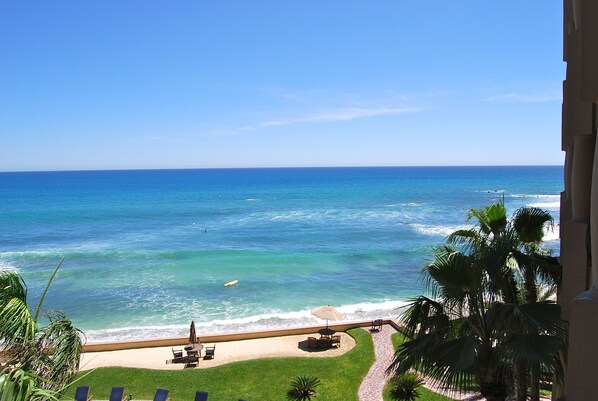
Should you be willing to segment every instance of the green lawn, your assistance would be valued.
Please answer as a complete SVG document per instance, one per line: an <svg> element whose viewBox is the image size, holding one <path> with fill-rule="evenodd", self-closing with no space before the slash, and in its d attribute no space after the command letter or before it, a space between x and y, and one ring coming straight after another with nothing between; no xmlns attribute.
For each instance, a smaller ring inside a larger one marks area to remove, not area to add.
<svg viewBox="0 0 598 401"><path fill-rule="evenodd" d="M143 399L152 400L157 387L169 388L171 401L193 401L197 389L209 392L209 401L235 401L241 398L251 401L284 400L292 379L298 375L312 375L318 377L321 383L317 390L317 399L328 401L358 401L357 392L360 384L374 361L373 343L370 334L361 329L352 329L347 332L356 339L356 346L345 355L331 358L272 358L238 362L207 369L189 369L178 371L170 371L124 368L99 368L91 372L81 372L78 376L79 380L68 389L63 399L73 399L75 387L79 385L89 385L94 399L108 399L112 386L125 386L127 394L132 394L134 400Z"/></svg>

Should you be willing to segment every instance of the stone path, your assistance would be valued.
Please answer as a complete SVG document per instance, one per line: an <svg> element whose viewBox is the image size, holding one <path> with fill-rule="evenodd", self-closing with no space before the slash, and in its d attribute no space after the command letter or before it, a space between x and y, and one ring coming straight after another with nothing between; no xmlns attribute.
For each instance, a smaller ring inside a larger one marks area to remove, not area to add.
<svg viewBox="0 0 598 401"><path fill-rule="evenodd" d="M383 401L382 393L385 385L390 378L386 373L386 370L392 361L394 350L392 346L391 337L396 331L391 325L384 324L381 331L371 333L373 339L375 355L376 359L362 383L359 389L358 394L360 401ZM425 387L452 398L460 397L464 401L471 401L484 400L479 394L469 393L459 393L431 384L426 384Z"/></svg>
<svg viewBox="0 0 598 401"><path fill-rule="evenodd" d="M386 374L386 370L391 363L394 352L390 338L392 334L396 332L392 326L385 324L379 332L371 332L374 345L375 357L376 359L362 383L359 389L358 394L360 401L382 401L382 391L389 378Z"/></svg>

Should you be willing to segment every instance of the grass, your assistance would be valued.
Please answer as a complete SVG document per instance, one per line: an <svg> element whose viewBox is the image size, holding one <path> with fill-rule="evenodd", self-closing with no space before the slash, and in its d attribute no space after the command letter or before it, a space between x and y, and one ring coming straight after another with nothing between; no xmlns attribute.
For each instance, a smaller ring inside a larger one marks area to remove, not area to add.
<svg viewBox="0 0 598 401"><path fill-rule="evenodd" d="M99 368L90 372L80 372L76 382L66 391L63 400L72 400L77 385L89 385L94 399L108 399L112 386L125 386L127 394L132 394L133 400L152 400L157 387L170 389L170 401L193 401L197 389L209 392L209 401L230 401L242 398L248 401L284 400L294 378L299 375L309 375L318 377L322 383L317 387L317 399L331 401L357 401L358 388L374 361L373 343L370 335L362 329L352 329L347 332L354 337L356 344L354 348L342 356L327 358L271 358L237 362L206 369L190 369L175 371L123 368Z"/></svg>

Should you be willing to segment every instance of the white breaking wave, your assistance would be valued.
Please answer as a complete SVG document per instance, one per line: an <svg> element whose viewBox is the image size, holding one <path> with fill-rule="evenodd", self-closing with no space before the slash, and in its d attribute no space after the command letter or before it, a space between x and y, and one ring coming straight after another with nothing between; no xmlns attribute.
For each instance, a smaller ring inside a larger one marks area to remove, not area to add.
<svg viewBox="0 0 598 401"><path fill-rule="evenodd" d="M410 226L414 228L417 233L425 235L434 236L439 236L446 237L458 230L473 228L470 226L465 225L459 226L432 226L421 224L410 224ZM556 223L552 229L545 229L545 234L543 238L544 242L554 241L558 241L560 238L560 226Z"/></svg>
<svg viewBox="0 0 598 401"><path fill-rule="evenodd" d="M552 229L546 229L545 232L543 239L544 242L557 241L561 240L560 239L560 225L557 224L556 223Z"/></svg>
<svg viewBox="0 0 598 401"><path fill-rule="evenodd" d="M195 323L200 340L202 335L289 328L325 324L324 320L317 318L310 314L310 309L305 310L279 313L275 312L237 318L221 319L215 319L208 322L200 322L196 320ZM112 328L97 330L84 330L88 343L99 342L122 341L157 338L184 337L188 335L189 322L183 324L171 325L149 325L133 327ZM376 303L362 303L350 305L343 305L335 308L344 315L343 322L370 320L378 318L396 318L401 314L408 302L403 300L387 300Z"/></svg>
<svg viewBox="0 0 598 401"><path fill-rule="evenodd" d="M0 271L5 271L19 273L19 269L8 263L4 261L0 260Z"/></svg>
<svg viewBox="0 0 598 401"><path fill-rule="evenodd" d="M529 204L528 206L543 209L558 211L560 210L560 201L558 202L537 202Z"/></svg>
<svg viewBox="0 0 598 401"><path fill-rule="evenodd" d="M560 194L511 194L513 195L509 195L506 197L515 198L540 198L551 199L560 200Z"/></svg>
<svg viewBox="0 0 598 401"><path fill-rule="evenodd" d="M471 226L464 225L458 226L433 226L422 224L415 223L411 225L417 233L425 235L436 236L441 236L446 237L454 232L458 230L471 228Z"/></svg>

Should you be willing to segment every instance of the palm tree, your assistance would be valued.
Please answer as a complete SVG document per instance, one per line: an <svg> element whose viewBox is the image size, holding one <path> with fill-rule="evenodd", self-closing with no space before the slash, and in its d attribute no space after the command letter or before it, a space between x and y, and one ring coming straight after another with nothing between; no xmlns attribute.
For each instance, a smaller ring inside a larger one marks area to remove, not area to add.
<svg viewBox="0 0 598 401"><path fill-rule="evenodd" d="M471 210L468 216L468 221L477 220L477 226L470 230L458 231L449 236L449 241L459 244L464 244L466 249L472 250L480 259L496 289L502 294L502 301L511 304L532 304L539 300L538 294L539 286L543 285L550 292L556 293L556 289L560 282L561 269L558 260L540 248L546 226L552 228L553 220L549 213L541 209L532 207L524 207L517 210L510 221L507 218L506 209L503 203L495 203L485 208ZM514 367L517 401L526 401L528 371L531 371L532 401L539 401L540 365L538 361L518 357ZM515 327L526 330L514 322L509 322ZM530 336L534 332L525 332Z"/></svg>
<svg viewBox="0 0 598 401"><path fill-rule="evenodd" d="M56 267L50 278L34 314L27 302L27 288L24 281L20 275L11 271L0 272L0 342L4 347L5 352L8 357L8 365L25 372L31 377L44 378L38 381L41 388L62 393L74 375L78 371L83 333L72 325L72 323L62 312L52 311L44 314L48 319L47 326L42 326L39 321L43 303L48 290L64 259Z"/></svg>
<svg viewBox="0 0 598 401"><path fill-rule="evenodd" d="M404 372L411 368L421 370L436 380L462 388L473 381L478 384L483 395L490 401L504 400L516 382L518 400L524 399L527 391L527 372L531 366L534 380L539 380L539 367L558 373L560 365L559 352L564 349L564 327L560 317L560 307L552 301L538 301L538 283L544 282L551 286L556 285L559 271L558 263L539 247L543 234L544 225L553 222L549 214L536 208L520 208L509 222L503 203L498 203L482 209L469 211L468 221L475 219L478 225L470 229L457 231L448 237L448 243L435 251L435 260L422 271L432 297L419 297L414 300L403 318L407 333L412 339L397 349L390 371Z"/></svg>

